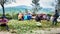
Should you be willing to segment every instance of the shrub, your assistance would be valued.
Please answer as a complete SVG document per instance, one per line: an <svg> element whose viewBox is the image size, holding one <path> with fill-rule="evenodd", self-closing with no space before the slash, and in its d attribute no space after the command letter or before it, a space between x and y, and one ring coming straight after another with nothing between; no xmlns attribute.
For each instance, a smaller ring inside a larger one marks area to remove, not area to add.
<svg viewBox="0 0 60 34"><path fill-rule="evenodd" d="M14 19L18 19L18 14L13 14L12 17Z"/></svg>
<svg viewBox="0 0 60 34"><path fill-rule="evenodd" d="M6 15L7 19L12 19L12 16L11 15L7 13Z"/></svg>
<svg viewBox="0 0 60 34"><path fill-rule="evenodd" d="M2 15L3 14L0 14L0 18Z"/></svg>

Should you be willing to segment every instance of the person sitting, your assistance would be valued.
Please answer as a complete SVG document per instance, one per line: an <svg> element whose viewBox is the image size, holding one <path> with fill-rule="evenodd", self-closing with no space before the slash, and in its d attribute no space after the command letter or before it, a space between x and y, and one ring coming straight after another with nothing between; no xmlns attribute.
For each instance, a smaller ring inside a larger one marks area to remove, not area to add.
<svg viewBox="0 0 60 34"><path fill-rule="evenodd" d="M27 14L24 14L24 20L28 20L28 18Z"/></svg>
<svg viewBox="0 0 60 34"><path fill-rule="evenodd" d="M36 22L36 24L39 28L42 24L41 23L41 17L39 13L35 18Z"/></svg>
<svg viewBox="0 0 60 34"><path fill-rule="evenodd" d="M18 14L18 19L21 20L23 20L23 14L21 13Z"/></svg>
<svg viewBox="0 0 60 34"><path fill-rule="evenodd" d="M35 18L35 19L37 22L41 22L41 16L38 14Z"/></svg>
<svg viewBox="0 0 60 34"><path fill-rule="evenodd" d="M9 32L9 28L7 24L8 23L8 19L5 18L5 17L1 17L3 18L0 18L0 26L6 26L6 28Z"/></svg>
<svg viewBox="0 0 60 34"><path fill-rule="evenodd" d="M29 12L27 15L28 20L32 19L32 16Z"/></svg>

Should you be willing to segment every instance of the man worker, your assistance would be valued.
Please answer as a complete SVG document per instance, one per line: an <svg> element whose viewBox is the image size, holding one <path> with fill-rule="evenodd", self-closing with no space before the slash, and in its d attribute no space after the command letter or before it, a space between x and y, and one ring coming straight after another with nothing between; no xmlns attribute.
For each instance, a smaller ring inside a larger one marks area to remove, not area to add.
<svg viewBox="0 0 60 34"><path fill-rule="evenodd" d="M59 16L59 14L57 10L55 10L55 13L53 19L53 23L51 24L56 25L57 25L57 20Z"/></svg>

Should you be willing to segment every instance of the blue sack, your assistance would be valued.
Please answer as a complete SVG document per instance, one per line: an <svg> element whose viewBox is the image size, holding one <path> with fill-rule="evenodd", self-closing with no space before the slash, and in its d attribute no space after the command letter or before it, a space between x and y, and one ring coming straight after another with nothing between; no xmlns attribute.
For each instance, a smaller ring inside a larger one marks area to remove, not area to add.
<svg viewBox="0 0 60 34"><path fill-rule="evenodd" d="M30 15L27 16L28 20L29 20L33 17Z"/></svg>
<svg viewBox="0 0 60 34"><path fill-rule="evenodd" d="M27 15L24 15L24 20L28 20Z"/></svg>

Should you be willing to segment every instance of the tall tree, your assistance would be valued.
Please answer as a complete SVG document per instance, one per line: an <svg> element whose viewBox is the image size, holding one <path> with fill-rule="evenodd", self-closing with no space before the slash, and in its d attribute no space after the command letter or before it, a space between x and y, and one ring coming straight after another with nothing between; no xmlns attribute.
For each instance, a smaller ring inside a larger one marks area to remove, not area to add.
<svg viewBox="0 0 60 34"><path fill-rule="evenodd" d="M37 12L39 9L40 8L39 3L40 0L32 0L32 4L33 2L32 6L35 7L33 9L33 13Z"/></svg>
<svg viewBox="0 0 60 34"><path fill-rule="evenodd" d="M25 13L28 13L28 9L25 9Z"/></svg>
<svg viewBox="0 0 60 34"><path fill-rule="evenodd" d="M3 12L3 16L5 17L5 13L4 4L9 3L7 2L12 3L10 2L14 0L0 0L0 4L2 8Z"/></svg>
<svg viewBox="0 0 60 34"><path fill-rule="evenodd" d="M60 0L58 0L57 6L58 4L57 8L58 6L59 16L60 14Z"/></svg>
<svg viewBox="0 0 60 34"><path fill-rule="evenodd" d="M59 11L60 9L60 0L58 0L57 7Z"/></svg>

